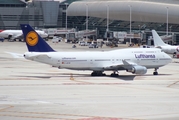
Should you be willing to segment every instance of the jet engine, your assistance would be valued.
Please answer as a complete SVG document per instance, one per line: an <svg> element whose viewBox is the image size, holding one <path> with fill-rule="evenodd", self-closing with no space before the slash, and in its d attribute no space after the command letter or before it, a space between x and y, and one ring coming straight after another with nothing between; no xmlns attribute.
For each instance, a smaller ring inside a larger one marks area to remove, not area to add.
<svg viewBox="0 0 179 120"><path fill-rule="evenodd" d="M130 72L134 74L140 74L138 75L146 74L147 70L147 68L143 66L132 66L132 69L128 69L125 71Z"/></svg>

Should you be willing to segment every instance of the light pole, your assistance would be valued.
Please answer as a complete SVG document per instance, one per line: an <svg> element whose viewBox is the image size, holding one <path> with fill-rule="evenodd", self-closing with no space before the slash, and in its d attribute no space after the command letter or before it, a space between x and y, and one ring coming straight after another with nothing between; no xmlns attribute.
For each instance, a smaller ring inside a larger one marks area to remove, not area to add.
<svg viewBox="0 0 179 120"><path fill-rule="evenodd" d="M171 35L172 24L170 27L170 33Z"/></svg>
<svg viewBox="0 0 179 120"><path fill-rule="evenodd" d="M107 26L106 24L107 28L106 31L107 39L107 43L108 41L108 37L109 25L109 5L108 4L106 5L107 9Z"/></svg>
<svg viewBox="0 0 179 120"><path fill-rule="evenodd" d="M87 41L87 37L88 25L88 4L86 4L86 39Z"/></svg>
<svg viewBox="0 0 179 120"><path fill-rule="evenodd" d="M67 7L68 3L65 3L66 7L66 40L67 38Z"/></svg>
<svg viewBox="0 0 179 120"><path fill-rule="evenodd" d="M138 25L139 29L139 33L140 33L140 29L141 27L142 26Z"/></svg>
<svg viewBox="0 0 179 120"><path fill-rule="evenodd" d="M139 29L139 34L138 34L140 38L140 44L141 42L141 32L140 28L141 30L141 25L138 25ZM139 41L138 42L139 44Z"/></svg>
<svg viewBox="0 0 179 120"><path fill-rule="evenodd" d="M130 46L131 44L131 5L129 5L130 11Z"/></svg>
<svg viewBox="0 0 179 120"><path fill-rule="evenodd" d="M167 11L167 19L166 23L167 21L166 32L167 37L168 35L168 9L170 8L166 7Z"/></svg>

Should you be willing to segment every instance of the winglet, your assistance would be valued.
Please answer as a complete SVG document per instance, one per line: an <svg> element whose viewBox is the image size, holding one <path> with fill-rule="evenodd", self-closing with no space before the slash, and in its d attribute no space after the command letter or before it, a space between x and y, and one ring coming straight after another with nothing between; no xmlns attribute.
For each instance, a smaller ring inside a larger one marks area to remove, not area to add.
<svg viewBox="0 0 179 120"><path fill-rule="evenodd" d="M54 50L44 41L46 40L43 40L33 28L28 24L22 24L20 25L24 36L24 39L26 43L27 47L30 53L31 52L54 52Z"/></svg>
<svg viewBox="0 0 179 120"><path fill-rule="evenodd" d="M154 46L167 46L167 44L165 44L161 38L154 29L153 31L152 29L152 33L154 42Z"/></svg>

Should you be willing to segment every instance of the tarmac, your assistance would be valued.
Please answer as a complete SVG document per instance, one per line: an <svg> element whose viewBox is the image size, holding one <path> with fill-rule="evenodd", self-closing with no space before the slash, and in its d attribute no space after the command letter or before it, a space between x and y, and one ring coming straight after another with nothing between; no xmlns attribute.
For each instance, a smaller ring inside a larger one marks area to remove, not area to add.
<svg viewBox="0 0 179 120"><path fill-rule="evenodd" d="M0 109L0 120L179 120L179 59L174 58L172 63L160 68L158 71L159 75L155 76L153 74L153 69L149 69L146 75L137 75L123 71L119 71L119 77L109 77L112 71L104 72L108 75L104 77L90 77L91 71L79 71L63 69L58 69L48 65L27 60L14 58L5 52L23 53L28 51L24 42L6 42L0 42ZM55 44L50 42L48 42L56 51L83 51L108 50L125 48L127 45L121 45L116 48L112 48L104 46L101 48L89 48L86 46L77 46L77 48L72 48L72 44L60 42Z"/></svg>

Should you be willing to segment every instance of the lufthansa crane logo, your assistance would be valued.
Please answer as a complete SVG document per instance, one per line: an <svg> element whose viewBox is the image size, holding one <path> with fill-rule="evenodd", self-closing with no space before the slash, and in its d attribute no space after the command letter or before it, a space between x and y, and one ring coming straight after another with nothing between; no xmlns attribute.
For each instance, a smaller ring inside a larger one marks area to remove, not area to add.
<svg viewBox="0 0 179 120"><path fill-rule="evenodd" d="M37 44L38 40L38 36L36 32L32 31L28 33L26 37L26 41L28 45L33 46L35 46Z"/></svg>

